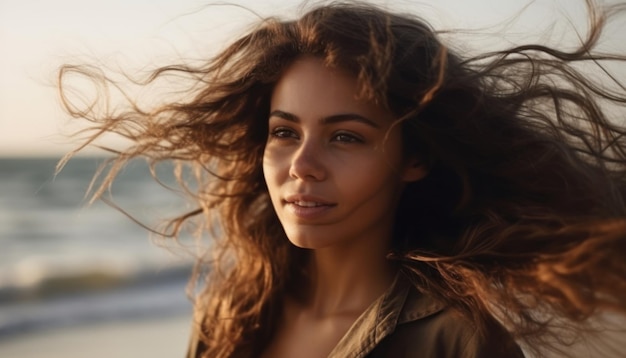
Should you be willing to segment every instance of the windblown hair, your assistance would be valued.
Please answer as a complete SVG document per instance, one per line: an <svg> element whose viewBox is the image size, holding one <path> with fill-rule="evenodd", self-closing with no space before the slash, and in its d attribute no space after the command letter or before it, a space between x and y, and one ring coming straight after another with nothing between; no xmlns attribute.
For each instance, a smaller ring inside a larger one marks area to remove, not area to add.
<svg viewBox="0 0 626 358"><path fill-rule="evenodd" d="M626 311L626 135L623 107L626 103L626 88L616 79L607 86L581 71L580 63L605 71L606 62L626 63L625 57L595 51L606 21L621 11L618 7L601 9L588 1L590 29L578 48L570 51L532 44L463 59L441 42L437 33L421 20L405 14L399 15L362 3L335 3L318 6L292 22L269 18L202 66L168 66L154 71L149 82L172 73L187 76L195 86L191 100L170 102L148 112L131 103L127 111L101 113L96 106L78 109L64 91L64 78L77 72L104 83L108 79L85 67L65 66L60 73L61 99L72 116L91 120L94 131L85 146L109 131L131 139L132 145L118 153L96 197L103 193L123 164L131 158L146 157L154 163L174 159L192 168L199 182L189 186L181 175L180 183L193 193L198 209L174 219L169 234L175 237L191 218L200 218L215 236L209 255L200 262L206 284L195 299L204 357L240 356L260 351L272 338L285 294L296 294L306 273L301 263L307 252L290 244L272 207L262 172L271 91L286 67L302 56L319 57L329 66L349 71L358 79L361 98L379 102L394 113L402 129L405 152L418 155L429 168L429 176L406 187L398 211L390 260L396 260L417 287L459 311L483 330L495 316L519 339L526 339L531 347L556 348L564 328L581 327L600 310ZM622 106L622 112L608 110Z"/></svg>

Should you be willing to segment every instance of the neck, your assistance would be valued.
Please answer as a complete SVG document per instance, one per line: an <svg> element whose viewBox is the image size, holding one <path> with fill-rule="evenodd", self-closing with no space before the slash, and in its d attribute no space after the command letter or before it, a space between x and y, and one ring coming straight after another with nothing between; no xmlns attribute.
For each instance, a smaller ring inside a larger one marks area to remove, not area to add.
<svg viewBox="0 0 626 358"><path fill-rule="evenodd" d="M312 275L307 294L306 306L315 314L321 317L333 315L360 314L391 285L396 274L396 268L394 264L386 259L387 245L377 248L364 242L360 245L352 245L343 249L336 247L316 250L312 253L310 265Z"/></svg>

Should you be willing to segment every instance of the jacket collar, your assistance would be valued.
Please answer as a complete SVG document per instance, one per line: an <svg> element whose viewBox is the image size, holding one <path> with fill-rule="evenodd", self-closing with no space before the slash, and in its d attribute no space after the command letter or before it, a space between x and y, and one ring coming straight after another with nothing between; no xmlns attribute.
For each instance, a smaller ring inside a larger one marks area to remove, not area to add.
<svg viewBox="0 0 626 358"><path fill-rule="evenodd" d="M330 354L329 358L349 357L356 358L364 357L376 347L382 340L393 332L397 325L415 321L431 315L443 309L444 305L419 291L411 284L406 276L400 272L389 289L368 307L365 311L354 323Z"/></svg>

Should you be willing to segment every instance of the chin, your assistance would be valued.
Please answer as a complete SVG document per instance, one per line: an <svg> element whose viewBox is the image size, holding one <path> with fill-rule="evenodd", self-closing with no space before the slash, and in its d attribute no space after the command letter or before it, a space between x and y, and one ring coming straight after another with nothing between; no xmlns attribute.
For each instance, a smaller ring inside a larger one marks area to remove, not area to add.
<svg viewBox="0 0 626 358"><path fill-rule="evenodd" d="M323 245L319 245L321 244L312 239L295 239L289 238L289 241L295 246L304 249L318 249L322 247L323 247Z"/></svg>
<svg viewBox="0 0 626 358"><path fill-rule="evenodd" d="M304 249L320 249L332 246L332 242L327 239L323 239L319 238L323 235L313 235L291 234L288 233L287 236L290 242L295 246Z"/></svg>

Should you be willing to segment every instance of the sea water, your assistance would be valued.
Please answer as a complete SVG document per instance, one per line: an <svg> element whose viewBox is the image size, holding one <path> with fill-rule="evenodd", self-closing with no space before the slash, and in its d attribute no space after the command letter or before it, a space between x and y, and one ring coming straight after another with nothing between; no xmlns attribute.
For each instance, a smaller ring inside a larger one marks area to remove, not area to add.
<svg viewBox="0 0 626 358"><path fill-rule="evenodd" d="M188 210L188 203L181 195L158 184L152 177L146 164L139 160L130 163L122 172L112 187L110 199L127 213L125 214L100 201L88 206L85 194L95 171L103 162L104 158L73 158L57 176L54 169L59 158L0 158L0 340L32 331L102 320L131 319L189 312L190 306L185 291L193 256L183 250L167 249L155 244L148 230L129 219L130 215L147 226L157 228L160 221ZM159 168L172 181L167 175L168 168Z"/></svg>

